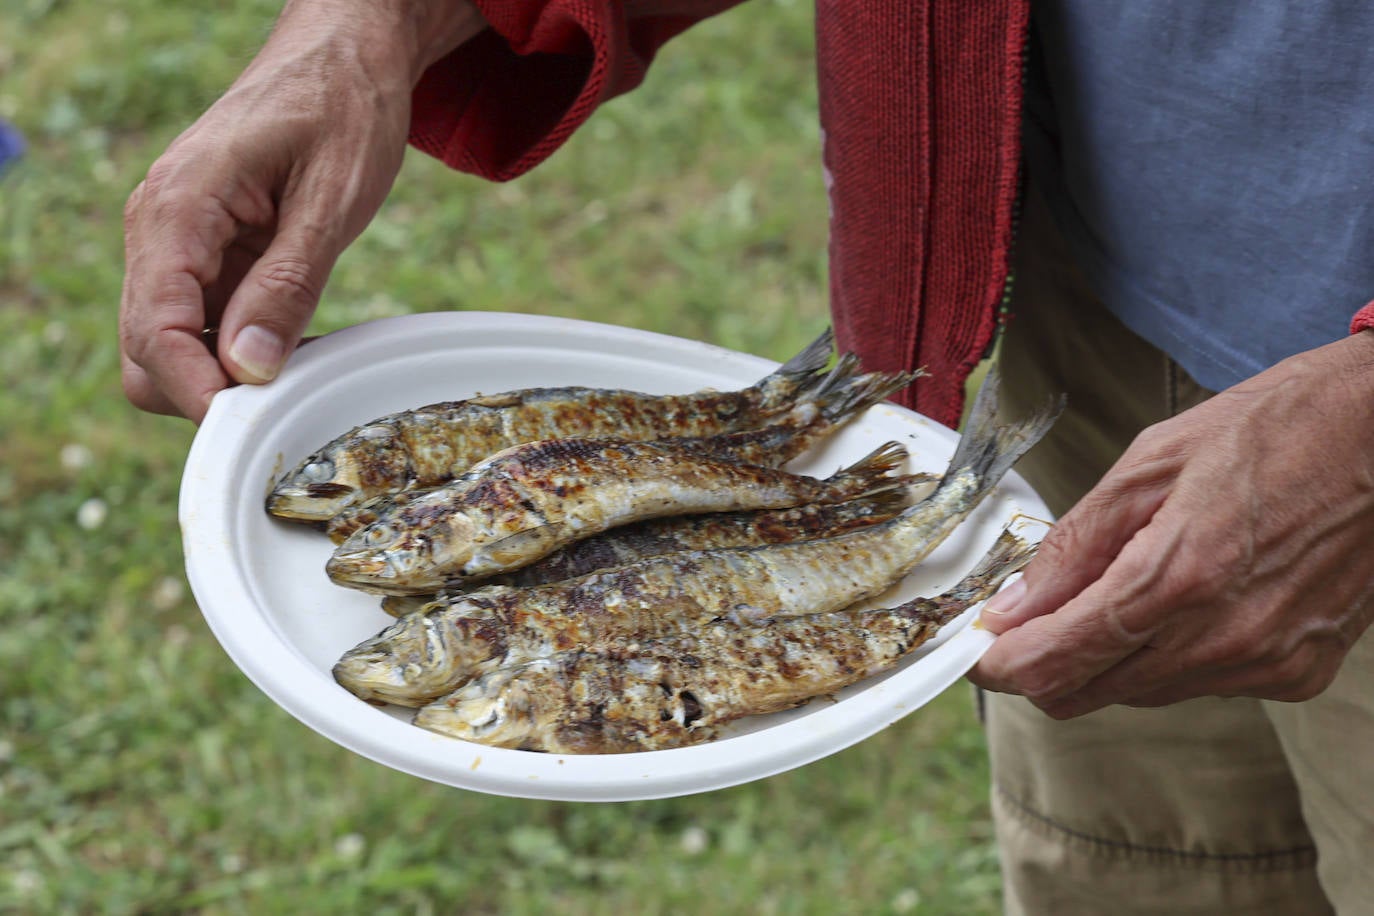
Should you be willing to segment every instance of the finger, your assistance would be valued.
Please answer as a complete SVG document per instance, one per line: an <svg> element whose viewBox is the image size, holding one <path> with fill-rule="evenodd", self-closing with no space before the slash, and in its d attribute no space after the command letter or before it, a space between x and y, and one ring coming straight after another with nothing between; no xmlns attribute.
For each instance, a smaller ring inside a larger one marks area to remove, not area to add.
<svg viewBox="0 0 1374 916"><path fill-rule="evenodd" d="M1153 463L1135 467L1126 456L1082 500L1052 527L1040 544L1035 558L1026 566L1021 579L989 601L982 612L982 622L992 633L1001 634L1061 607L1101 577L1139 530L1148 524L1167 497L1169 474Z"/></svg>
<svg viewBox="0 0 1374 916"><path fill-rule="evenodd" d="M218 329L222 324L225 308L231 296L270 245L272 237L270 229L244 226L240 228L235 239L223 252L220 269L216 281L204 289L204 302L207 326Z"/></svg>
<svg viewBox="0 0 1374 916"><path fill-rule="evenodd" d="M201 310L199 306L200 286L190 274L182 272L164 278L162 292L140 309L135 308L121 335L127 362L141 370L142 375L126 374L126 391L137 406L152 410L171 404L174 412L200 423L208 409L211 397L230 382L218 361L204 344ZM161 396L153 397L151 390L161 391Z"/></svg>
<svg viewBox="0 0 1374 916"><path fill-rule="evenodd" d="M220 253L234 233L232 217L209 196L193 194L170 178L156 182L151 178L135 189L126 208L126 274L120 312L121 353L142 372L126 374L126 389L138 405L174 406L174 411L198 422L207 410L211 396L228 382L215 357L202 343L201 334L206 324L202 289L214 280L220 265Z"/></svg>
<svg viewBox="0 0 1374 916"><path fill-rule="evenodd" d="M132 362L127 356L121 355L121 378L124 391L128 400L137 407L148 412L178 416L182 415L174 403L153 384L145 371Z"/></svg>
<svg viewBox="0 0 1374 916"><path fill-rule="evenodd" d="M1188 653L1146 648L1073 693L1046 706L1044 711L1058 718L1069 718L1117 703L1134 706L1159 706L1206 696L1229 697L1250 697L1286 702L1306 701L1326 690L1339 670L1344 651L1338 646L1326 641L1303 643L1282 659L1246 662L1222 666L1200 667L1188 659Z"/></svg>
<svg viewBox="0 0 1374 916"><path fill-rule="evenodd" d="M969 677L987 690L1022 694L1041 706L1066 697L1147 645L1168 616L1167 592L1152 588L1160 564L1167 564L1172 552L1148 535L1132 540L1101 577L1050 614L1035 617L999 636ZM1124 619L1121 609L1128 609L1131 616ZM1145 621L1129 627L1126 621Z"/></svg>
<svg viewBox="0 0 1374 916"><path fill-rule="evenodd" d="M341 246L325 219L304 210L283 210L276 238L253 265L226 304L220 327L219 356L229 374L237 381L261 384L275 378L289 355L298 344L315 310Z"/></svg>
<svg viewBox="0 0 1374 916"><path fill-rule="evenodd" d="M1333 681L1336 668L1313 669L1289 681L1277 684L1266 680L1261 688L1252 672L1239 670L1212 672L1178 681L1154 690L1109 701L1090 686L1078 693L1041 705L1042 711L1054 718L1063 720L1088 714L1111 705L1123 705L1141 708L1156 708L1203 697L1232 698L1246 697L1284 702L1303 702L1320 694Z"/></svg>

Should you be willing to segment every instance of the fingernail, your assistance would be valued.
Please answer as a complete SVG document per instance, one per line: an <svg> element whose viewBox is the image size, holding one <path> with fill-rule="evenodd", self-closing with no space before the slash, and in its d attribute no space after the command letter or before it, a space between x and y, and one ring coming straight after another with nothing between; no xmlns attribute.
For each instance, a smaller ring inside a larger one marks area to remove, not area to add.
<svg viewBox="0 0 1374 916"><path fill-rule="evenodd" d="M1019 578L1001 590L988 601L984 607L982 613L996 615L1012 612L1025 596L1027 588L1024 578Z"/></svg>
<svg viewBox="0 0 1374 916"><path fill-rule="evenodd" d="M241 330L235 338L229 350L229 357L245 372L264 382L272 380L279 372L286 353L286 348L280 337L270 330L261 326L249 325Z"/></svg>

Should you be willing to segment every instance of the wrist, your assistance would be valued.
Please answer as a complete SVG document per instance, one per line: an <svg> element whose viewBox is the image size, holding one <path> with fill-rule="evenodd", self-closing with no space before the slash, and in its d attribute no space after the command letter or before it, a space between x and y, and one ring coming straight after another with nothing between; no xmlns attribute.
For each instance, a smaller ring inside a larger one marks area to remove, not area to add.
<svg viewBox="0 0 1374 916"><path fill-rule="evenodd" d="M1349 336L1350 348L1356 353L1358 358L1372 369L1374 369L1374 326L1355 331Z"/></svg>
<svg viewBox="0 0 1374 916"><path fill-rule="evenodd" d="M412 83L417 82L425 70L487 27L485 19L471 0L401 0L400 5L408 8L408 19L414 42L414 68Z"/></svg>

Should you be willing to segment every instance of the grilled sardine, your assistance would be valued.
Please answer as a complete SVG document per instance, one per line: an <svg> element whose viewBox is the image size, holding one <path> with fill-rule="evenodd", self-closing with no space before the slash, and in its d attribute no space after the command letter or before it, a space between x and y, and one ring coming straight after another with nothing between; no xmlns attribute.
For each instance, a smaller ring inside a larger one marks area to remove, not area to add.
<svg viewBox="0 0 1374 916"><path fill-rule="evenodd" d="M911 382L919 373L856 375L858 359L851 354L842 355L823 381L810 388L791 409L769 417L760 426L746 430L704 437L662 436L654 440L677 444L702 454L733 462L780 468L863 410ZM364 527L392 518L417 499L436 499L442 487L409 488L385 494L345 508L329 520L324 530L337 545Z"/></svg>
<svg viewBox="0 0 1374 916"><path fill-rule="evenodd" d="M1035 547L1005 532L974 570L950 590L935 598L918 598L891 609L839 612L769 620L751 627L718 620L693 633L640 642L618 642L598 649L577 649L491 672L419 710L413 722L423 728L462 739L501 747L571 754L621 753L672 748L711 740L720 726L740 718L786 710L889 669L961 613L994 593L1006 577L1026 565Z"/></svg>
<svg viewBox="0 0 1374 916"><path fill-rule="evenodd" d="M892 520L835 537L774 546L675 553L536 588L490 587L445 599L400 620L344 655L334 669L335 680L360 697L414 706L443 695L490 670L571 649L593 647L624 639L652 639L694 630L718 617L749 624L770 618L836 611L884 591L923 560L984 498L1023 452L1041 437L1057 416L1058 404L1008 428L996 426L995 376L991 376L976 400L968 427L936 492Z"/></svg>
<svg viewBox="0 0 1374 916"><path fill-rule="evenodd" d="M897 456L891 449L842 478L825 481L775 470L840 424L910 382L911 374L842 376L819 397L790 411L797 419L747 431L705 438L634 441L619 439L553 439L516 446L484 460L451 484L415 496L348 537L335 551L325 569L336 583L382 594L418 594L509 571L528 564L573 541L642 519L680 514L790 507L808 503L833 503L900 485L896 480L872 480L877 464Z"/></svg>
<svg viewBox="0 0 1374 916"><path fill-rule="evenodd" d="M480 584L528 587L560 581L657 556L689 550L759 546L830 537L886 521L930 493L938 479L925 473L904 476L905 486L843 503L749 512L714 513L652 519L620 527L571 543L527 567L484 580ZM388 596L381 602L384 610L396 617L419 610L439 596Z"/></svg>
<svg viewBox="0 0 1374 916"><path fill-rule="evenodd" d="M654 395L622 390L579 387L537 388L440 403L387 415L348 431L304 459L281 479L267 499L267 511L281 518L323 523L350 506L383 494L413 487L432 487L451 481L487 456L514 445L548 438L617 436L628 439L650 439L668 436L706 436L756 427L792 407L825 378L834 338L829 329L801 353L750 388L729 392L704 391L678 395Z"/></svg>

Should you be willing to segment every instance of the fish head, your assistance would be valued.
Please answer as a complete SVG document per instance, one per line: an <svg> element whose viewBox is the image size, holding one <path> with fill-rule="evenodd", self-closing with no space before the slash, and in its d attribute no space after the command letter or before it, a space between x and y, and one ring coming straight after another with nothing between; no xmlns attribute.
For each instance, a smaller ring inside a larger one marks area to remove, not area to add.
<svg viewBox="0 0 1374 916"><path fill-rule="evenodd" d="M498 669L473 680L458 690L422 708L413 720L415 725L440 734L497 747L520 748L531 745L550 723L541 712L541 692L528 676L547 662L541 660L512 668Z"/></svg>
<svg viewBox="0 0 1374 916"><path fill-rule="evenodd" d="M361 699L415 706L450 692L470 676L471 668L491 652L483 648L481 639L462 639L452 626L438 613L417 612L400 619L373 637L345 653L332 669L335 681Z"/></svg>
<svg viewBox="0 0 1374 916"><path fill-rule="evenodd" d="M336 583L370 592L393 595L419 594L436 592L460 577L462 568L473 552L473 523L467 516L457 513L441 518L426 517L421 513L406 512L383 518L354 532L338 546L326 564L326 574Z"/></svg>
<svg viewBox="0 0 1374 916"><path fill-rule="evenodd" d="M391 424L379 423L354 429L303 460L279 481L267 498L267 511L275 516L304 521L327 521L349 507L384 493L404 488L410 482L412 471L410 453L397 428Z"/></svg>

